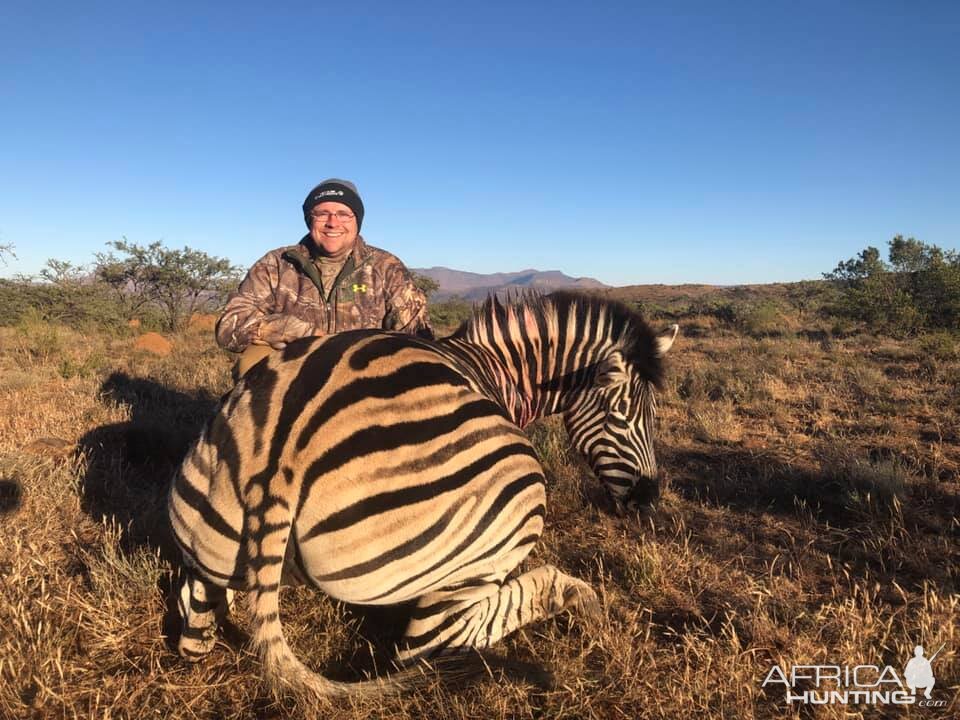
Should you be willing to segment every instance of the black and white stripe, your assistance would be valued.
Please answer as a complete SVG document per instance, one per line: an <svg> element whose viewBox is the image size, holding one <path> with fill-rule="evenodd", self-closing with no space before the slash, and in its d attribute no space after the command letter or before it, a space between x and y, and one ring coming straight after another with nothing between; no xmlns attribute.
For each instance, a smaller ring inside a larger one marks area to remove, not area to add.
<svg viewBox="0 0 960 720"><path fill-rule="evenodd" d="M547 565L507 580L541 536L546 503L542 470L521 427L538 417L562 412L572 440L619 503L630 507L656 498L656 464L653 452L654 390L662 375L661 358L676 336L676 326L660 337L623 305L575 295L557 294L504 304L492 299L452 336L436 342L405 335L363 330L296 342L253 367L226 400L184 462L170 492L169 515L186 563L180 605L185 624L180 653L194 659L212 647L213 630L229 604L227 589L246 589L266 670L275 682L322 696L383 690L383 683L336 684L311 672L295 658L285 640L279 620L278 594L281 582L304 580L336 598L356 604L388 604L416 600L416 608L399 650L400 661L471 647L486 647L519 627L572 607L595 612L598 600L588 585Z"/></svg>

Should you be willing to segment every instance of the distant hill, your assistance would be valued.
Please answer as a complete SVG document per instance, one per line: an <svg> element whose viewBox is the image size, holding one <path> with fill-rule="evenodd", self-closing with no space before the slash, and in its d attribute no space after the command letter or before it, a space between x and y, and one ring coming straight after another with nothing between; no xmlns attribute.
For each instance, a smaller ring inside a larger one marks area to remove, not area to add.
<svg viewBox="0 0 960 720"><path fill-rule="evenodd" d="M657 303L688 302L698 300L739 301L748 301L786 299L799 283L790 283L777 282L773 283L723 286L691 283L676 285L650 284L644 285L634 285L610 288L603 293L606 297L627 302L648 302ZM825 286L825 281L814 281L818 287Z"/></svg>
<svg viewBox="0 0 960 720"><path fill-rule="evenodd" d="M455 295L471 300L480 300L492 293L503 294L512 290L535 289L541 290L566 289L600 289L609 287L599 281L591 278L576 278L570 277L559 271L540 271L533 269L522 270L517 272L484 274L461 271L442 267L412 268L413 272L431 278L439 284L439 289L432 295L433 299L442 300Z"/></svg>

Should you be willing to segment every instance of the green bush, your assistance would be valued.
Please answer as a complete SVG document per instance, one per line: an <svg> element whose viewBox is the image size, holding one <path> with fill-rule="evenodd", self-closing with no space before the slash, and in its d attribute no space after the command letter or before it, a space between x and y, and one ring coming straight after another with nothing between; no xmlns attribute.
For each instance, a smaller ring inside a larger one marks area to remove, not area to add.
<svg viewBox="0 0 960 720"><path fill-rule="evenodd" d="M925 316L927 327L960 329L960 261L952 264L938 263L925 270L912 273L909 277L907 291Z"/></svg>
<svg viewBox="0 0 960 720"><path fill-rule="evenodd" d="M66 354L61 357L57 368L60 376L65 379L70 379L75 377L86 378L94 376L109 365L109 361L102 351L98 349L81 358L76 358L71 355Z"/></svg>
<svg viewBox="0 0 960 720"><path fill-rule="evenodd" d="M937 332L925 335L920 338L918 343L919 347L924 355L942 361L949 361L957 359L960 355L957 336L948 332Z"/></svg>
<svg viewBox="0 0 960 720"><path fill-rule="evenodd" d="M868 277L846 288L836 301L826 307L829 313L836 316L862 321L872 328L882 330L898 336L913 334L925 325L926 319L915 303L911 295L898 286L899 280L891 273L886 272Z"/></svg>
<svg viewBox="0 0 960 720"><path fill-rule="evenodd" d="M780 309L776 303L768 300L754 301L725 302L714 305L712 313L722 324L735 328L748 335L756 338L781 335L783 331L783 321Z"/></svg>
<svg viewBox="0 0 960 720"><path fill-rule="evenodd" d="M96 283L67 287L21 280L0 280L0 325L17 326L23 319L56 322L82 329L86 327L108 328L126 325L126 321L121 308L105 287Z"/></svg>
<svg viewBox="0 0 960 720"><path fill-rule="evenodd" d="M144 246L125 240L108 243L117 253L97 253L91 271L66 261L50 259L40 273L41 283L29 278L0 281L0 324L16 325L24 313L33 312L45 320L62 323L77 329L109 329L126 331L128 321L136 317L146 329L180 330L193 312L211 311L222 306L227 294L236 287L240 270L224 258L214 257L188 247L178 250L166 248L160 241Z"/></svg>
<svg viewBox="0 0 960 720"><path fill-rule="evenodd" d="M738 316L738 305L731 302L727 302L714 305L710 309L710 313L718 320L724 324L732 326L736 324Z"/></svg>
<svg viewBox="0 0 960 720"><path fill-rule="evenodd" d="M889 242L889 262L884 262L876 248L868 247L855 257L839 263L833 271L823 275L839 290L838 299L828 308L832 314L862 321L872 328L898 335L912 335L925 328L960 329L960 255L952 251L943 251L938 247L898 235Z"/></svg>
<svg viewBox="0 0 960 720"><path fill-rule="evenodd" d="M651 302L639 301L633 301L633 307L647 322L652 322L668 320L674 320L681 316L677 311L661 304Z"/></svg>
<svg viewBox="0 0 960 720"><path fill-rule="evenodd" d="M16 324L16 346L20 354L20 362L24 367L29 368L36 364L44 364L61 353L64 345L60 328L43 317L39 311L33 308L28 308L20 316Z"/></svg>
<svg viewBox="0 0 960 720"><path fill-rule="evenodd" d="M791 282L785 286L786 298L790 305L797 313L797 320L803 320L805 314L814 316L820 308L831 301L834 291L830 284L822 281L808 281Z"/></svg>
<svg viewBox="0 0 960 720"><path fill-rule="evenodd" d="M430 304L428 310L431 323L434 327L439 329L459 327L466 320L471 317L474 305L470 302L460 297L455 296L443 302Z"/></svg>
<svg viewBox="0 0 960 720"><path fill-rule="evenodd" d="M678 314L679 317L691 317L716 316L716 304L704 298L696 298L689 303L685 309Z"/></svg>
<svg viewBox="0 0 960 720"><path fill-rule="evenodd" d="M761 301L763 302L749 304L741 309L739 323L740 328L750 336L757 337L772 336L782 334L783 322L778 307L770 301Z"/></svg>

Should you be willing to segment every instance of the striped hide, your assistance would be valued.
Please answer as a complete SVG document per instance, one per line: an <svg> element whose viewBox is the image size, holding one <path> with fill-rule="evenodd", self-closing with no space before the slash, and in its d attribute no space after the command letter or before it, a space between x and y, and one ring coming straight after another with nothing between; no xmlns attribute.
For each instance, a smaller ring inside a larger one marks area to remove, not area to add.
<svg viewBox="0 0 960 720"><path fill-rule="evenodd" d="M248 590L255 640L271 683L313 696L375 693L404 687L412 676L402 671L386 679L338 684L312 672L292 654L279 621L279 587L286 582L306 582L339 600L359 604L417 603L397 653L400 662L491 645L517 628L570 609L596 614L599 603L591 587L548 564L510 577L537 541L544 525L545 497L543 471L522 428L536 418L561 412L572 441L623 510L647 505L659 494L653 440L656 413L655 390L663 376L662 358L677 334L676 326L657 336L638 315L620 304L565 293L502 304L492 298L452 336L435 342L401 334L364 330L294 342L254 366L229 394L184 461L169 495L169 516L184 557L179 606L184 625L178 649L191 660L209 652L234 590Z"/></svg>

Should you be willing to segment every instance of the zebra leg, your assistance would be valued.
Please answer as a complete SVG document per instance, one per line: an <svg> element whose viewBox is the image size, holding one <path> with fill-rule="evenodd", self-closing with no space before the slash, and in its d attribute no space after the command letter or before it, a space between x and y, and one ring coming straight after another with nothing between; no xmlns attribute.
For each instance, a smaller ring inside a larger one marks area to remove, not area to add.
<svg viewBox="0 0 960 720"><path fill-rule="evenodd" d="M566 610L576 610L588 617L596 619L600 616L600 603L594 590L584 582L562 572L552 565L545 565L525 573L503 584L491 583L473 587L433 592L420 598L401 643L397 659L402 665L423 657L459 652L471 648L487 648L520 627L541 620L550 618Z"/></svg>
<svg viewBox="0 0 960 720"><path fill-rule="evenodd" d="M215 643L215 635L217 627L224 618L233 602L234 591L210 583L201 578L191 569L184 567L181 571L181 585L178 603L178 608L182 621L182 630L178 645L178 650L181 656L190 661L197 661L212 650Z"/></svg>

